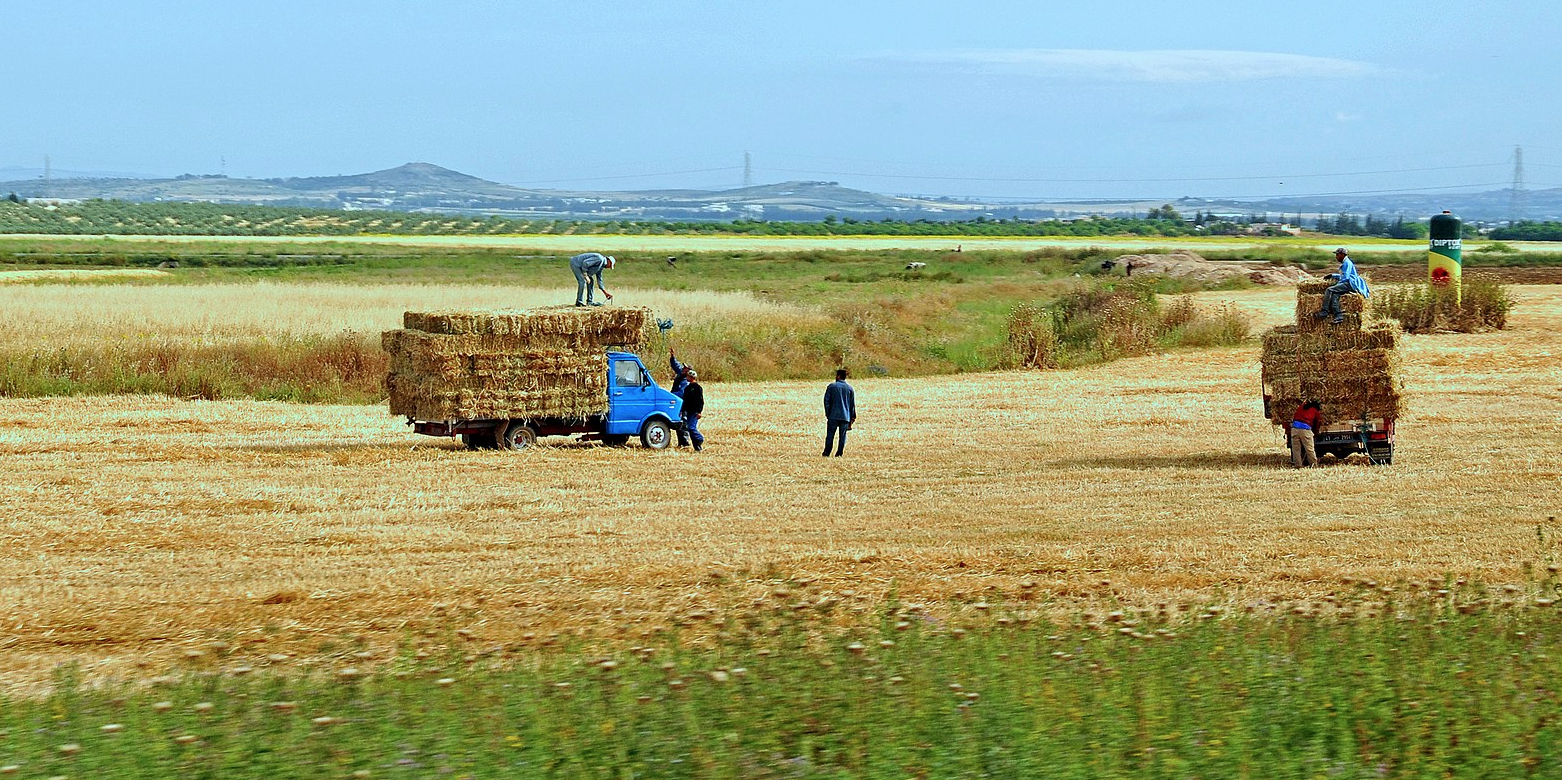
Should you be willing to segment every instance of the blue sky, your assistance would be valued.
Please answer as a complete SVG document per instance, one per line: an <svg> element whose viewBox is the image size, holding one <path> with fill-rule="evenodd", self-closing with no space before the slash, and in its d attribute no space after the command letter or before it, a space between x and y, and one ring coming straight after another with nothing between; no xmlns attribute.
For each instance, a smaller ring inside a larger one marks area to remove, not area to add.
<svg viewBox="0 0 1562 780"><path fill-rule="evenodd" d="M0 103L0 169L38 169L47 154L56 170L275 177L359 173L417 160L520 186L578 189L728 188L742 184L744 152L751 152L756 183L817 178L881 192L1022 197L1241 196L1508 186L1514 146L1523 145L1528 187L1562 186L1562 45L1562 5L1547 1L1235 3L855 2L473 2L85 2L8 2L0 17L7 76Z"/></svg>

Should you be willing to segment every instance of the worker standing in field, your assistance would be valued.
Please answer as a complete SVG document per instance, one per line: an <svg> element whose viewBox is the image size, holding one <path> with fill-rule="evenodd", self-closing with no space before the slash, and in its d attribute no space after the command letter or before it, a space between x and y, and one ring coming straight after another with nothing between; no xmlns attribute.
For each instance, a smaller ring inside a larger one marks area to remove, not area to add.
<svg viewBox="0 0 1562 780"><path fill-rule="evenodd" d="M673 373L673 379L669 391L674 395L682 398L685 390L689 383L688 373L693 370L688 366L678 361L674 349L669 346L669 359L670 367ZM677 446L689 446L688 433L681 427L677 432Z"/></svg>
<svg viewBox="0 0 1562 780"><path fill-rule="evenodd" d="M603 303L594 300L594 289L600 289L605 297L609 300L614 296L606 290L602 277L603 270L614 268L616 264L615 258L594 252L589 252L576 255L570 258L570 265L577 282L576 306L599 306Z"/></svg>
<svg viewBox="0 0 1562 780"><path fill-rule="evenodd" d="M1307 401L1296 409L1288 432L1292 463L1294 468L1317 467L1318 463L1315 447L1315 433L1319 426L1321 410L1320 403L1316 401Z"/></svg>
<svg viewBox="0 0 1562 780"><path fill-rule="evenodd" d="M1320 310L1314 314L1315 318L1321 319L1332 316L1332 324L1340 324L1344 321L1340 303L1341 296L1352 292L1362 295L1364 299L1370 297L1370 291L1366 282L1357 271L1345 248L1341 247L1335 250L1335 259L1340 265L1338 272L1326 275L1325 279L1336 280L1336 284L1331 286L1324 291L1322 304Z"/></svg>
<svg viewBox="0 0 1562 780"><path fill-rule="evenodd" d="M845 368L836 370L836 380L827 386L824 396L824 405L827 421L827 435L822 456L830 456L833 442L835 450L834 454L838 457L843 453L847 434L857 418L855 409L854 390L846 381L848 374ZM838 433L839 439L835 440Z"/></svg>
<svg viewBox="0 0 1562 780"><path fill-rule="evenodd" d="M698 424L703 412L704 402L703 389L698 380L698 373L693 369L688 369L684 372L688 382L682 391L683 403L681 414L685 429L695 452L701 452L705 438L698 428ZM680 430L680 437L684 433Z"/></svg>

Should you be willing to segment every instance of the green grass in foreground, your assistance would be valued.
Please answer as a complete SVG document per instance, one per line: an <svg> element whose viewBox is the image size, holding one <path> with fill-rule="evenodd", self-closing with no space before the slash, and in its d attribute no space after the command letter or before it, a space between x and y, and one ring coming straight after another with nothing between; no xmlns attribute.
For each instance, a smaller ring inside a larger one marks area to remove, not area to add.
<svg viewBox="0 0 1562 780"><path fill-rule="evenodd" d="M1317 603L1139 610L1082 616L1066 627L1012 611L1028 602L968 605L961 617L936 619L919 610L888 607L873 626L832 629L831 604L800 589L740 615L687 615L703 641L665 634L632 648L555 651L519 647L487 657L460 647L438 662L407 657L387 670L360 676L339 666L300 676L195 672L163 685L84 688L64 672L50 697L0 701L0 770L19 777L210 778L468 777L805 778L811 777L1210 778L1475 778L1562 777L1562 617L1553 576L1522 589L1443 583L1389 588L1366 583Z"/></svg>

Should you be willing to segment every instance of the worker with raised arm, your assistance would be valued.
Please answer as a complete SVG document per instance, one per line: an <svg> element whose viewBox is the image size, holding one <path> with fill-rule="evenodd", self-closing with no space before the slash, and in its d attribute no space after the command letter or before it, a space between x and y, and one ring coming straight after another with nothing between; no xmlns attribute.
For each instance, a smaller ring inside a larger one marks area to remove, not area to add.
<svg viewBox="0 0 1562 780"><path fill-rule="evenodd" d="M577 281L577 294L575 306L599 306L603 303L594 300L594 289L600 289L605 297L610 300L614 297L607 291L602 276L603 270L614 268L616 264L615 258L594 252L587 252L570 257L570 266Z"/></svg>
<svg viewBox="0 0 1562 780"><path fill-rule="evenodd" d="M1332 316L1331 324L1340 324L1344 321L1339 298L1346 294L1354 292L1365 298L1370 297L1370 291L1364 278L1359 275L1344 246L1335 250L1335 259L1340 265L1338 272L1326 275L1325 279L1337 281L1337 283L1325 289L1320 310L1314 314L1314 318L1321 319Z"/></svg>
<svg viewBox="0 0 1562 780"><path fill-rule="evenodd" d="M676 357L675 349L669 347L669 363L674 376L669 390L673 395L683 398L685 389L690 382L689 374L693 369L685 364L680 362ZM681 426L677 432L677 440L678 446L689 446L689 440L688 432Z"/></svg>

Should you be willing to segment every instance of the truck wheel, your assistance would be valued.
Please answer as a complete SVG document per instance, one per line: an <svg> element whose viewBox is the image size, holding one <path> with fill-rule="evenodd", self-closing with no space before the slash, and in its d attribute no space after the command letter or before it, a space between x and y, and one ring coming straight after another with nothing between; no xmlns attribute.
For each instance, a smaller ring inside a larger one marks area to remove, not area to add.
<svg viewBox="0 0 1562 780"><path fill-rule="evenodd" d="M527 424L519 422L515 422L510 425L504 437L504 448L514 450L526 449L535 445L537 440L537 434L534 428Z"/></svg>
<svg viewBox="0 0 1562 780"><path fill-rule="evenodd" d="M605 446L622 446L628 443L630 436L622 434L604 434L599 438Z"/></svg>
<svg viewBox="0 0 1562 780"><path fill-rule="evenodd" d="M640 434L642 444L647 448L660 450L665 449L670 445L672 438L672 430L666 421L658 419L646 423Z"/></svg>

